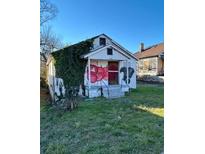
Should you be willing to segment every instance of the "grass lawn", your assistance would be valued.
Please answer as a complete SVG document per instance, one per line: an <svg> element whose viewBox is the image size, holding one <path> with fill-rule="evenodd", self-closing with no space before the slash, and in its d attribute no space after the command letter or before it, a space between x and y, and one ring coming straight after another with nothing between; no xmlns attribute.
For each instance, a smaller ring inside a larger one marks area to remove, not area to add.
<svg viewBox="0 0 205 154"><path fill-rule="evenodd" d="M43 98L41 98L41 153L54 154L94 153L109 154L109 153L116 154L122 153L151 154L159 154L163 152L164 132L164 122L163 118L164 114L163 93L163 85L146 85L140 84L137 89L133 90L130 94L122 98L110 100L103 98L98 98L91 100L85 100L80 103L79 108L71 112L61 112L54 109L46 104Z"/></svg>

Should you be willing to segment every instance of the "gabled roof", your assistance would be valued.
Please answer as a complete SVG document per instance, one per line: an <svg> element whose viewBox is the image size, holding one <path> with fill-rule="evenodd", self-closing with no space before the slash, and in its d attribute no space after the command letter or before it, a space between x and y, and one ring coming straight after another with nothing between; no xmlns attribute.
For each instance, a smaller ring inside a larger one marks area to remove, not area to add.
<svg viewBox="0 0 205 154"><path fill-rule="evenodd" d="M100 34L89 39L94 39L98 37L103 35L111 40L112 40L110 37L103 33L101 34Z"/></svg>
<svg viewBox="0 0 205 154"><path fill-rule="evenodd" d="M134 54L137 59L152 57L158 56L164 53L164 43L160 43L155 45L154 45L144 49L143 51L139 51Z"/></svg>
<svg viewBox="0 0 205 154"><path fill-rule="evenodd" d="M112 39L108 36L106 34L102 33L102 34L96 36L89 39L94 39L103 35L104 36L108 38L113 44L122 50L127 54L133 58L137 60L135 56L130 52L119 44ZM90 54L92 52L97 52L97 50L98 50L105 47L106 46L100 47L96 49L90 51L88 54L82 56L86 57L86 55Z"/></svg>
<svg viewBox="0 0 205 154"><path fill-rule="evenodd" d="M62 48L54 51L52 52L57 52L63 49L71 47L75 45L77 45L84 41L91 40L93 40L98 37L102 35L103 35L111 40L112 39L105 34L103 33L98 35L84 40L74 44L65 46Z"/></svg>
<svg viewBox="0 0 205 154"><path fill-rule="evenodd" d="M122 50L127 54L133 58L137 60L135 56L130 52L119 44L113 40L108 36L106 34L102 33L103 34L100 34L91 38L85 40L83 41L89 40L93 40L97 38L98 37L102 36L102 35L108 38L111 42ZM71 46L80 44L82 41L81 42L71 45L63 47L64 48L54 51L57 52L63 49L71 47ZM96 49L92 50L88 53L86 55L92 53L90 52L94 52L101 48L105 47L103 46L104 47L100 47ZM81 55L81 57L84 57L85 55Z"/></svg>
<svg viewBox="0 0 205 154"><path fill-rule="evenodd" d="M90 50L92 51L86 54L81 56L81 58L87 58L101 51L102 51L102 49L110 48L110 47L114 49L118 52L124 56L128 58L130 58L129 54L125 54L127 53L123 51L125 50L122 51L122 49L118 49L114 46L110 44L110 45L103 46L99 48L92 50ZM134 56L132 57L137 60Z"/></svg>

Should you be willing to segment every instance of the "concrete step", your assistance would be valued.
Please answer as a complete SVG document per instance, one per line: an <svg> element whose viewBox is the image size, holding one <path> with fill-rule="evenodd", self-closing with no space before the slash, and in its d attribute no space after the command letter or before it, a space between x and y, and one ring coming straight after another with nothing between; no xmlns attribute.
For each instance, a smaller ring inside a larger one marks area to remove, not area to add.
<svg viewBox="0 0 205 154"><path fill-rule="evenodd" d="M122 92L122 86L118 85L113 85L111 86L106 86L102 87L103 89L103 96L107 98L116 98L123 97L125 94L124 89ZM91 96L91 95L88 96L95 97L101 96L99 94L99 90L100 86L93 86L92 88L91 86L90 92L91 92L95 93ZM109 90L109 96L108 93L108 88ZM95 92L98 91L97 93Z"/></svg>
<svg viewBox="0 0 205 154"><path fill-rule="evenodd" d="M108 89L106 88L103 89L103 93L106 98L117 98L122 97L126 94L123 92L122 92L120 87L109 87L109 97L108 94Z"/></svg>

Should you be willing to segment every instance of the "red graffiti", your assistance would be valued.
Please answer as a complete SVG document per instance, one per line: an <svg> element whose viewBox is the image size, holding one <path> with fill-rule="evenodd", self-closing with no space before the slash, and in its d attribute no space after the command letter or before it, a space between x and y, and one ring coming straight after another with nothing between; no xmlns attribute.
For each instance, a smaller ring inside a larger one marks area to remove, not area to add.
<svg viewBox="0 0 205 154"><path fill-rule="evenodd" d="M90 73L91 79L91 83L95 83L96 81L107 80L108 80L108 68L106 67L101 67L94 65L90 65L90 69L91 69ZM88 71L90 70L87 70L87 79L89 79L89 75Z"/></svg>

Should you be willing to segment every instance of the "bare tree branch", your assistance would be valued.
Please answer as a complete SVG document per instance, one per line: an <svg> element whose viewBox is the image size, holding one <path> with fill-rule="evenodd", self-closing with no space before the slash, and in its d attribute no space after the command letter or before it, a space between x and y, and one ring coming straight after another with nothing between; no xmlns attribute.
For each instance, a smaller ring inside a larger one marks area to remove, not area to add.
<svg viewBox="0 0 205 154"><path fill-rule="evenodd" d="M63 45L60 39L52 30L51 26L43 26L41 30L40 37L40 42L41 52L45 53L45 54L47 57L49 53L53 51L53 49L57 49L62 48Z"/></svg>
<svg viewBox="0 0 205 154"><path fill-rule="evenodd" d="M51 26L46 26L48 25L48 21L52 20L56 16L58 12L57 7L48 0L40 0L40 24L41 28L40 33L40 44L41 52L43 52L46 56L47 57L49 53L53 51L53 49L58 49L62 47L62 44L59 37L52 31Z"/></svg>
<svg viewBox="0 0 205 154"><path fill-rule="evenodd" d="M48 1L49 0L40 0L40 24L41 26L47 22L55 17L56 17L56 16L58 12L58 10L56 6Z"/></svg>

